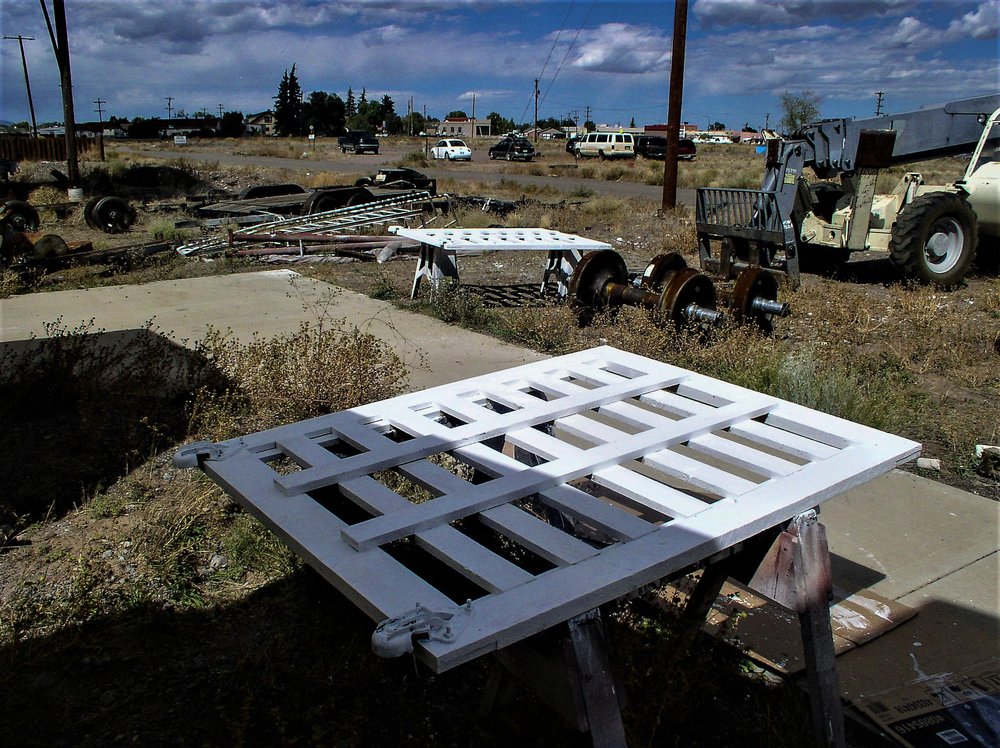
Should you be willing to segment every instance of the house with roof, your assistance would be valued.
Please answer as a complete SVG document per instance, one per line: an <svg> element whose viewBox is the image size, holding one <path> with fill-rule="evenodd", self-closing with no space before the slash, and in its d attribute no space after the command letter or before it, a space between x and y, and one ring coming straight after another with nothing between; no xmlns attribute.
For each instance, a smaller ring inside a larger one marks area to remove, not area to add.
<svg viewBox="0 0 1000 748"><path fill-rule="evenodd" d="M276 135L276 125L273 111L269 110L255 114L245 116L245 130L247 135L258 135L271 136Z"/></svg>
<svg viewBox="0 0 1000 748"><path fill-rule="evenodd" d="M470 138L491 137L491 122L487 119L475 119L468 117L447 117L437 125L439 134L461 138Z"/></svg>

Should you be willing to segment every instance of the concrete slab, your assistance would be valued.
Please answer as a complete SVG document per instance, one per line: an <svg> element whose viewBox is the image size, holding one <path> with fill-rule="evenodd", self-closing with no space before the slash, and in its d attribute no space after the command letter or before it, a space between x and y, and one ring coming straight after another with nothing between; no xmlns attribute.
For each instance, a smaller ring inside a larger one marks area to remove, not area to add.
<svg viewBox="0 0 1000 748"><path fill-rule="evenodd" d="M841 495L823 505L822 520L827 527L828 540L832 554L835 584L853 590L866 587L886 598L897 600L996 551L1000 546L1000 503L916 475L896 470Z"/></svg>
<svg viewBox="0 0 1000 748"><path fill-rule="evenodd" d="M116 330L141 329L151 318L155 329L175 341L187 345L203 337L209 326L231 331L238 339L248 341L255 334L265 337L297 331L301 323L355 326L390 343L411 370L410 387L420 389L545 358L542 354L514 346L420 315L410 314L384 302L302 276L288 269L272 271L26 295L0 300L0 343L45 336L45 325L59 318L68 330L93 319L95 329Z"/></svg>

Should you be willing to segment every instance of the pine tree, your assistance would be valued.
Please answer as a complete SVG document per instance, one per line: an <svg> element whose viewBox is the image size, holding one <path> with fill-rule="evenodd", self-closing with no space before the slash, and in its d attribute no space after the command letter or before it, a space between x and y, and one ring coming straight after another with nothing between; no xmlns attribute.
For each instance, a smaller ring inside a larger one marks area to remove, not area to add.
<svg viewBox="0 0 1000 748"><path fill-rule="evenodd" d="M347 93L345 107L346 105L346 116L349 117L354 116L357 112L357 104L354 96L353 89L349 86Z"/></svg>
<svg viewBox="0 0 1000 748"><path fill-rule="evenodd" d="M302 123L302 92L296 74L296 65L293 64L290 71L286 70L279 85L278 94L275 98L275 123L278 134L291 136L301 133Z"/></svg>

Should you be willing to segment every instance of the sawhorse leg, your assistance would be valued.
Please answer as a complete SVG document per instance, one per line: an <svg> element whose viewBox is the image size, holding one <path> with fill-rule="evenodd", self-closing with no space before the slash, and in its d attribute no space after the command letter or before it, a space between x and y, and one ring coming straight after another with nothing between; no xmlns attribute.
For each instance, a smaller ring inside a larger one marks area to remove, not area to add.
<svg viewBox="0 0 1000 748"><path fill-rule="evenodd" d="M824 528L814 510L799 515L792 519L785 531L781 533L750 583L751 587L798 614L803 645L807 682L817 745L821 748L845 748L845 738L843 716L833 643L829 607L832 590L829 551Z"/></svg>
<svg viewBox="0 0 1000 748"><path fill-rule="evenodd" d="M454 255L445 250L440 248L422 244L418 255L417 264L411 290L410 298L415 299L422 279L427 276L435 290L443 278L451 278L457 283L459 279L456 259Z"/></svg>
<svg viewBox="0 0 1000 748"><path fill-rule="evenodd" d="M515 681L528 688L583 733L589 731L594 748L624 748L626 744L624 727L621 716L619 698L612 672L606 636L599 612L595 609L569 620L567 634L563 642L562 656L553 656L551 648L537 648L529 641L514 644L495 653L497 660L486 691L481 712L487 715L496 703L503 703L513 695Z"/></svg>
<svg viewBox="0 0 1000 748"><path fill-rule="evenodd" d="M545 295L550 277L555 274L557 283L557 295L563 300L568 294L570 280L577 264L582 256L579 251L572 249L564 250L550 250L547 255L546 264L540 289L540 295Z"/></svg>

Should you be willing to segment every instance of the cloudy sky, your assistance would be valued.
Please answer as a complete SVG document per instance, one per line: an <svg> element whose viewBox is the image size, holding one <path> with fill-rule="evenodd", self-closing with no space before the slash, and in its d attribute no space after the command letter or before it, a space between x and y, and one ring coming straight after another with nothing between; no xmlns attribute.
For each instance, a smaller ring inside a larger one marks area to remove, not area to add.
<svg viewBox="0 0 1000 748"><path fill-rule="evenodd" d="M341 95L366 88L370 98L390 94L402 115L411 96L418 111L441 117L458 108L471 113L474 92L478 116L494 111L516 120L531 120L533 79L540 79L539 117L574 115L607 124L649 123L665 121L674 9L672 0L546 2L537 0L108 0L66 0L77 120L96 120L95 99L105 99L104 114L165 116L168 95L176 111L267 110L283 72L295 62L303 91L322 90ZM683 117L690 122L761 126L780 117L779 93L809 91L821 96L823 117L873 115L876 91L884 91L885 111L902 111L933 103L1000 90L998 51L999 0L690 0ZM36 37L24 44L38 122L62 119L57 70L39 3L32 0L0 0L1 33ZM0 46L0 119L23 121L29 117L17 41L4 40Z"/></svg>

